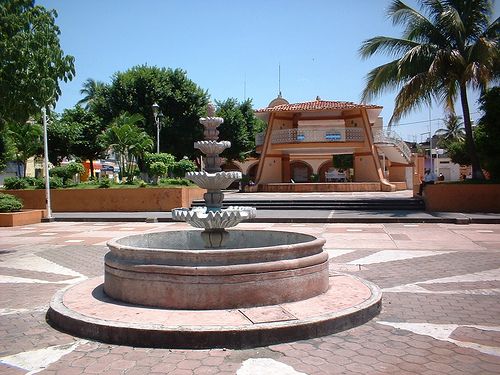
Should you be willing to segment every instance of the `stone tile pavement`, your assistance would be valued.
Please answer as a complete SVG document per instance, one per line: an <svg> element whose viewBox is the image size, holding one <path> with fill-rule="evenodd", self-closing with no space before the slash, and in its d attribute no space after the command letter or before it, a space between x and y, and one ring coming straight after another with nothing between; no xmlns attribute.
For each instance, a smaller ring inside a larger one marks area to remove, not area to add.
<svg viewBox="0 0 500 375"><path fill-rule="evenodd" d="M188 228L182 223L87 223L55 222L12 228L0 228L0 374L179 374L291 374L500 374L500 225L404 224L270 224L262 223L240 224L243 229L256 228L304 232L324 237L331 260L331 268L356 275L376 283L383 289L383 309L379 316L363 326L325 337L246 350L182 350L137 348L104 344L71 336L51 328L45 321L45 313L52 295L60 288L103 273L103 257L106 252L105 242L110 238L145 232Z"/></svg>

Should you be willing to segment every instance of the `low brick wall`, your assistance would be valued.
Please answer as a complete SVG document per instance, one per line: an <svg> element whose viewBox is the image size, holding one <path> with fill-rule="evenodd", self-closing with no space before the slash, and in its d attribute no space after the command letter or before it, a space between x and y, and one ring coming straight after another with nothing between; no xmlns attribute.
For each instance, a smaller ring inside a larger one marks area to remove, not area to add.
<svg viewBox="0 0 500 375"><path fill-rule="evenodd" d="M181 207L189 207L194 199L202 199L205 189L180 187L178 188L146 188L112 189L51 189L51 202L52 210L56 212L128 212L169 211L174 208ZM45 209L45 190L5 190L4 192L22 198L25 209Z"/></svg>
<svg viewBox="0 0 500 375"><path fill-rule="evenodd" d="M44 216L44 210L39 209L35 210L23 210L18 212L4 213L0 213L0 227L11 227L16 226L33 224L40 223Z"/></svg>
<svg viewBox="0 0 500 375"><path fill-rule="evenodd" d="M500 213L500 184L465 184L437 183L437 184L425 186L423 197L425 201L427 211L438 212L438 211L457 212L481 212Z"/></svg>

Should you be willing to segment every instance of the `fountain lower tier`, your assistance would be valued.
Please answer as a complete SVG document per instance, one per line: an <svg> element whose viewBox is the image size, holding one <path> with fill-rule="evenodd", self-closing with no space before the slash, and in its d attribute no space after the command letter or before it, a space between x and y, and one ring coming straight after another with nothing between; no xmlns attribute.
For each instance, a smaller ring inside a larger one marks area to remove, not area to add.
<svg viewBox="0 0 500 375"><path fill-rule="evenodd" d="M256 211L254 207L235 206L231 206L226 209L221 209L217 211L210 211L205 207L198 207L191 209L183 208L179 208L172 210L172 219L178 221L184 221L194 227L210 230L234 227L242 221L251 219L256 216Z"/></svg>
<svg viewBox="0 0 500 375"><path fill-rule="evenodd" d="M302 300L322 294L328 290L328 255L322 248L325 241L306 234L273 231L231 230L223 248L206 249L199 230L154 233L132 236L108 242L109 252L105 258L105 270L104 293L116 300L136 304L164 308L205 310L239 308L271 305Z"/></svg>

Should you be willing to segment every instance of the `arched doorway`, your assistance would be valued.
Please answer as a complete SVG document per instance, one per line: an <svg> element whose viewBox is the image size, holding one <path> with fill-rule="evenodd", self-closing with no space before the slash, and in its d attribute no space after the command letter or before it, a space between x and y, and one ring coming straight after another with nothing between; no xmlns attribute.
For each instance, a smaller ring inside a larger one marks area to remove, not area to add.
<svg viewBox="0 0 500 375"><path fill-rule="evenodd" d="M291 178L295 183L306 182L310 182L310 180L313 170L311 166L305 162L297 160L290 162L290 172Z"/></svg>
<svg viewBox="0 0 500 375"><path fill-rule="evenodd" d="M246 176L248 177L248 181L250 182L251 181L255 184L257 172L258 166L259 163L257 162L253 164L248 168Z"/></svg>
<svg viewBox="0 0 500 375"><path fill-rule="evenodd" d="M319 182L326 182L326 172L328 172L332 167L333 169L333 162L331 158L330 160L326 161L322 164L320 166L318 170L319 180Z"/></svg>

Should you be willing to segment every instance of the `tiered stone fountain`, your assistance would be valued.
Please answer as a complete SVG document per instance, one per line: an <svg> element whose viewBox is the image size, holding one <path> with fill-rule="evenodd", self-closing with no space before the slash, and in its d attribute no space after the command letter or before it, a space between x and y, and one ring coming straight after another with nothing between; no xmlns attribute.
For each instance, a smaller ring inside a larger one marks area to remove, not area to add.
<svg viewBox="0 0 500 375"><path fill-rule="evenodd" d="M306 234L279 231L226 229L235 226L243 220L255 217L256 211L250 207L232 207L222 209L223 189L242 176L239 172L224 172L220 170L221 161L219 154L231 144L226 141L219 141L217 128L224 120L214 116L214 106L208 106L208 117L199 119L205 127L205 140L194 143L205 155L205 171L189 173L185 176L207 190L204 198L207 206L202 209L176 209L171 213L174 219L184 221L201 230L176 230L130 236L108 242L109 251L104 260L105 271L104 278L91 279L59 292L53 298L47 317L53 325L77 335L113 343L140 346L207 348L212 347L248 347L326 335L364 322L379 313L381 305L381 292L374 284L351 276L335 273L329 274L328 254L323 248L325 240Z"/></svg>
<svg viewBox="0 0 500 375"><path fill-rule="evenodd" d="M222 209L222 204L224 197L222 190L227 188L233 182L242 178L241 172L225 172L221 170L222 158L218 155L231 146L229 141L218 141L218 126L223 123L223 118L214 116L215 112L214 106L210 103L207 110L208 117L200 119L200 123L204 125L204 141L195 142L194 147L200 150L205 155L205 170L200 172L189 172L185 176L201 188L208 189L203 198L207 207L191 209L173 209L172 214L173 220L185 221L196 228L205 228L201 235L207 248L223 247L229 235L225 228L234 227L242 221L255 217L255 208L249 207L240 207L232 206L226 209Z"/></svg>

